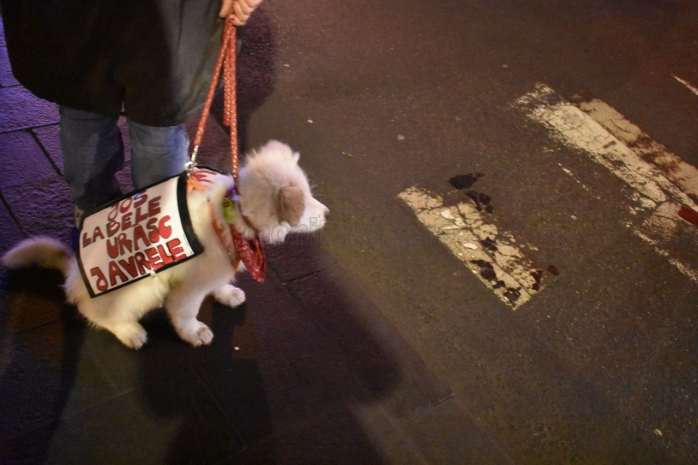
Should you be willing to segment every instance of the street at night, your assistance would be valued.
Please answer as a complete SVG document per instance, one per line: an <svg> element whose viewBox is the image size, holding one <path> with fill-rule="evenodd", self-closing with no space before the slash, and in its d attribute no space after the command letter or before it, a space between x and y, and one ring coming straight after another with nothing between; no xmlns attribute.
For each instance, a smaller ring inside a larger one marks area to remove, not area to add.
<svg viewBox="0 0 698 465"><path fill-rule="evenodd" d="M250 150L276 138L298 151L317 198L333 212L324 229L312 236L291 236L283 245L269 246L267 281L260 285L244 274L237 279L248 300L232 310L207 298L199 316L215 334L211 346L194 348L179 339L163 310L144 317L149 341L138 351L127 349L110 333L93 329L65 299L60 272L38 270L0 271L0 463L295 463L494 464L584 463L683 464L698 462L698 6L690 0L628 0L346 1L265 0L246 25L237 64L238 121L241 149ZM58 105L34 97L12 76L6 42L0 36L0 255L28 236L51 236L70 246L74 218L60 150ZM203 165L229 170L228 136L220 97L215 101L200 156ZM120 176L124 189L130 189L129 163Z"/></svg>

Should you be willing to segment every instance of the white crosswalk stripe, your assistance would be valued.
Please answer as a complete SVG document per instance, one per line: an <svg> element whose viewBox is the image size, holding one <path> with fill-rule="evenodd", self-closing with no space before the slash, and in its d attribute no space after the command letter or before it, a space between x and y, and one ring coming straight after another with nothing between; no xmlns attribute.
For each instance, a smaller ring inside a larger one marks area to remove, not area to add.
<svg viewBox="0 0 698 465"><path fill-rule="evenodd" d="M681 159L630 122L621 114L600 100L582 100L574 104L562 98L547 86L539 83L534 90L517 100L516 106L524 110L529 118L544 125L550 130L551 136L584 153L636 190L639 195L631 199L630 211L638 216L638 224L633 226L633 232L652 246L656 252L665 257L683 274L698 282L698 264L690 262L674 252L677 243L684 242L686 238L698 239L695 226L683 219L682 211L698 208L694 199L698 199L698 170Z"/></svg>
<svg viewBox="0 0 698 465"><path fill-rule="evenodd" d="M541 290L543 270L535 268L525 252L526 248L535 250L534 246L520 243L510 232L500 230L493 219L477 209L472 203L462 202L454 206L445 206L442 197L414 186L401 193L399 197L414 211L418 218L470 270L505 303L515 309L529 301L533 295Z"/></svg>
<svg viewBox="0 0 698 465"><path fill-rule="evenodd" d="M688 82L674 75L673 77L679 82L689 89L691 91L698 96L698 88L697 88L693 86Z"/></svg>

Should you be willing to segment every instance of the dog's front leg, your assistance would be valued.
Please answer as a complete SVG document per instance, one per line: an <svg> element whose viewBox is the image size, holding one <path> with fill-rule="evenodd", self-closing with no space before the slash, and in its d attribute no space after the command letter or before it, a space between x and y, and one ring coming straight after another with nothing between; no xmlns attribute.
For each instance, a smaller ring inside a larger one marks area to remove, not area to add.
<svg viewBox="0 0 698 465"><path fill-rule="evenodd" d="M207 294L184 286L176 289L172 290L167 299L167 303L166 308L175 329L179 336L185 341L194 346L209 345L213 338L213 334L207 325L201 322L196 318L202 303Z"/></svg>
<svg viewBox="0 0 698 465"><path fill-rule="evenodd" d="M243 303L246 298L244 291L230 283L229 283L214 289L213 294L216 301L231 308L233 308Z"/></svg>

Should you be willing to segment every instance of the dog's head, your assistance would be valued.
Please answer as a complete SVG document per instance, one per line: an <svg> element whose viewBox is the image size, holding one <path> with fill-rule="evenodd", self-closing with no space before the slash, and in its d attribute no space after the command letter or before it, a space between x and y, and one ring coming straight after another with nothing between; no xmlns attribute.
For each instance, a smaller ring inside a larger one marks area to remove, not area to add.
<svg viewBox="0 0 698 465"><path fill-rule="evenodd" d="M287 145L278 141L272 141L248 155L239 173L238 186L243 213L259 231L261 240L267 243L278 243L283 241L288 234L296 232L307 233L319 230L324 226L329 215L329 209L313 197L306 175L298 164L300 156Z"/></svg>

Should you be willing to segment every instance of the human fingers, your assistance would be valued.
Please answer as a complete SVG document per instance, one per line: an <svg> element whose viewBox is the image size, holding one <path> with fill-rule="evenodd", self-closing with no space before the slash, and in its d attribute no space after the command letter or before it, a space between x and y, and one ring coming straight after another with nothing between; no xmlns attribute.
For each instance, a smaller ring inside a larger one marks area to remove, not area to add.
<svg viewBox="0 0 698 465"><path fill-rule="evenodd" d="M241 22L241 25L244 25L247 21L249 19L250 13L246 13L243 8L240 1L236 1L233 5L233 13L236 18Z"/></svg>
<svg viewBox="0 0 698 465"><path fill-rule="evenodd" d="M232 12L233 10L233 0L222 0L222 4L221 9L219 12L219 17L224 18L228 17Z"/></svg>
<svg viewBox="0 0 698 465"><path fill-rule="evenodd" d="M235 15L243 24L247 22L253 11L261 4L262 0L235 0L233 10Z"/></svg>

